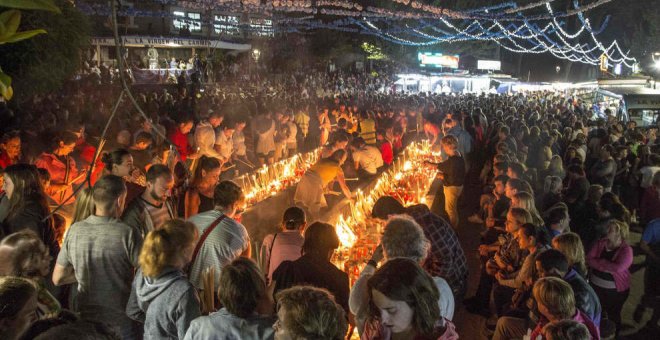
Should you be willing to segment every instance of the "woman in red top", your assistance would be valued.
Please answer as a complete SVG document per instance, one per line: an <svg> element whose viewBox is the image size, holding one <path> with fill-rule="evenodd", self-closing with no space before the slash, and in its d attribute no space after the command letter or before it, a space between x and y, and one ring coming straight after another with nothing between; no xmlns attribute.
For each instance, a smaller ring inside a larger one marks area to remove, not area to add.
<svg viewBox="0 0 660 340"><path fill-rule="evenodd" d="M385 130L379 129L377 131L377 142L379 146L379 150L381 151L383 162L387 165L392 164L394 156L393 147L392 143L387 139Z"/></svg>
<svg viewBox="0 0 660 340"><path fill-rule="evenodd" d="M192 129L193 125L193 119L190 117L182 117L177 123L176 127L168 134L168 137L175 146L180 157L181 161L185 162L189 158L197 158L192 148L189 144L188 139L188 135Z"/></svg>

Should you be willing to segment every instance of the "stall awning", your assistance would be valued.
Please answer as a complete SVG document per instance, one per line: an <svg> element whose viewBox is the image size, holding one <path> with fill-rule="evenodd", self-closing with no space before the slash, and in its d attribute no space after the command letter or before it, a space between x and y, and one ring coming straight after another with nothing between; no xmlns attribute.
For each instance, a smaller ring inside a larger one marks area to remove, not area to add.
<svg viewBox="0 0 660 340"><path fill-rule="evenodd" d="M141 47L152 46L158 48L204 48L225 49L243 51L247 51L251 49L251 45L234 43L218 40L213 40L177 37L160 37L138 36L124 36L119 39L122 39L124 45L128 47ZM91 39L91 45L110 46L115 46L115 40L111 37L95 37Z"/></svg>
<svg viewBox="0 0 660 340"><path fill-rule="evenodd" d="M623 98L623 96L622 94L618 94L614 92L599 88L596 92L601 95L617 99L619 99L619 100Z"/></svg>
<svg viewBox="0 0 660 340"><path fill-rule="evenodd" d="M643 86L603 86L598 88L598 92L600 92L607 95L620 97L624 95L660 95L660 90L658 90Z"/></svg>

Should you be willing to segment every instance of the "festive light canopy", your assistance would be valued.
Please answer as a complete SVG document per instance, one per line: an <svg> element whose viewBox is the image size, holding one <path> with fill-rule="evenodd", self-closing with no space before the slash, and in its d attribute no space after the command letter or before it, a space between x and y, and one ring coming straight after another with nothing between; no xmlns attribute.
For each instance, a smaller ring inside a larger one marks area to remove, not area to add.
<svg viewBox="0 0 660 340"><path fill-rule="evenodd" d="M305 32L320 29L327 29L371 35L393 43L411 46L421 46L468 41L486 41L495 43L512 52L537 54L550 53L558 58L597 66L604 55L611 65L619 64L632 68L636 61L614 41L608 44L602 43L597 37L606 27L609 16L599 28L594 28L584 13L612 0L595 0L581 5L574 0L572 10L556 11L551 7L554 0L543 0L521 6L514 2L508 2L492 6L466 10L457 10L428 5L418 1L404 0L381 1L391 6L384 7L364 6L356 2L337 0L192 0L185 1L171 0L154 0L161 3L173 5L192 10L218 11L255 14L272 18L276 33ZM129 16L148 16L171 17L170 12L124 9L119 14ZM80 8L89 14L108 14L107 5L91 5L79 0ZM573 32L567 31L565 18L576 16L580 28ZM244 28L249 31L250 27L246 24Z"/></svg>

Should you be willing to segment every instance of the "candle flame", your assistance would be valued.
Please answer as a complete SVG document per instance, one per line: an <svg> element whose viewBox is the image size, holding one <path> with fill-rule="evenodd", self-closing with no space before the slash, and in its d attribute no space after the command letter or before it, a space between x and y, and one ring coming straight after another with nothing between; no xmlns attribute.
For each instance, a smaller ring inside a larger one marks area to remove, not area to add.
<svg viewBox="0 0 660 340"><path fill-rule="evenodd" d="M247 205L249 206L261 201L271 196L274 196L299 182L305 172L314 164L318 161L320 155L321 147L304 154L297 154L289 158L281 160L271 165L264 165L256 170L252 173L243 175L235 180L240 183L244 193Z"/></svg>
<svg viewBox="0 0 660 340"><path fill-rule="evenodd" d="M347 222L343 215L340 215L335 225L336 231L342 247L347 248L351 248L357 241L357 237L356 235Z"/></svg>

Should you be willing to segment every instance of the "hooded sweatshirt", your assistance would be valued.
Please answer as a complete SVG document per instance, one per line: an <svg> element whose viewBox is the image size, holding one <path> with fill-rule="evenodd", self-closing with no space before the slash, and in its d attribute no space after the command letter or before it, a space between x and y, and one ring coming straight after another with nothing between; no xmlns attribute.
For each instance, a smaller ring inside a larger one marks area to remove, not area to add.
<svg viewBox="0 0 660 340"><path fill-rule="evenodd" d="M191 321L201 315L199 298L195 289L180 269L168 268L157 278L144 277L141 269L136 273L126 311L127 315L132 319L144 323L144 340L155 339L183 339Z"/></svg>

